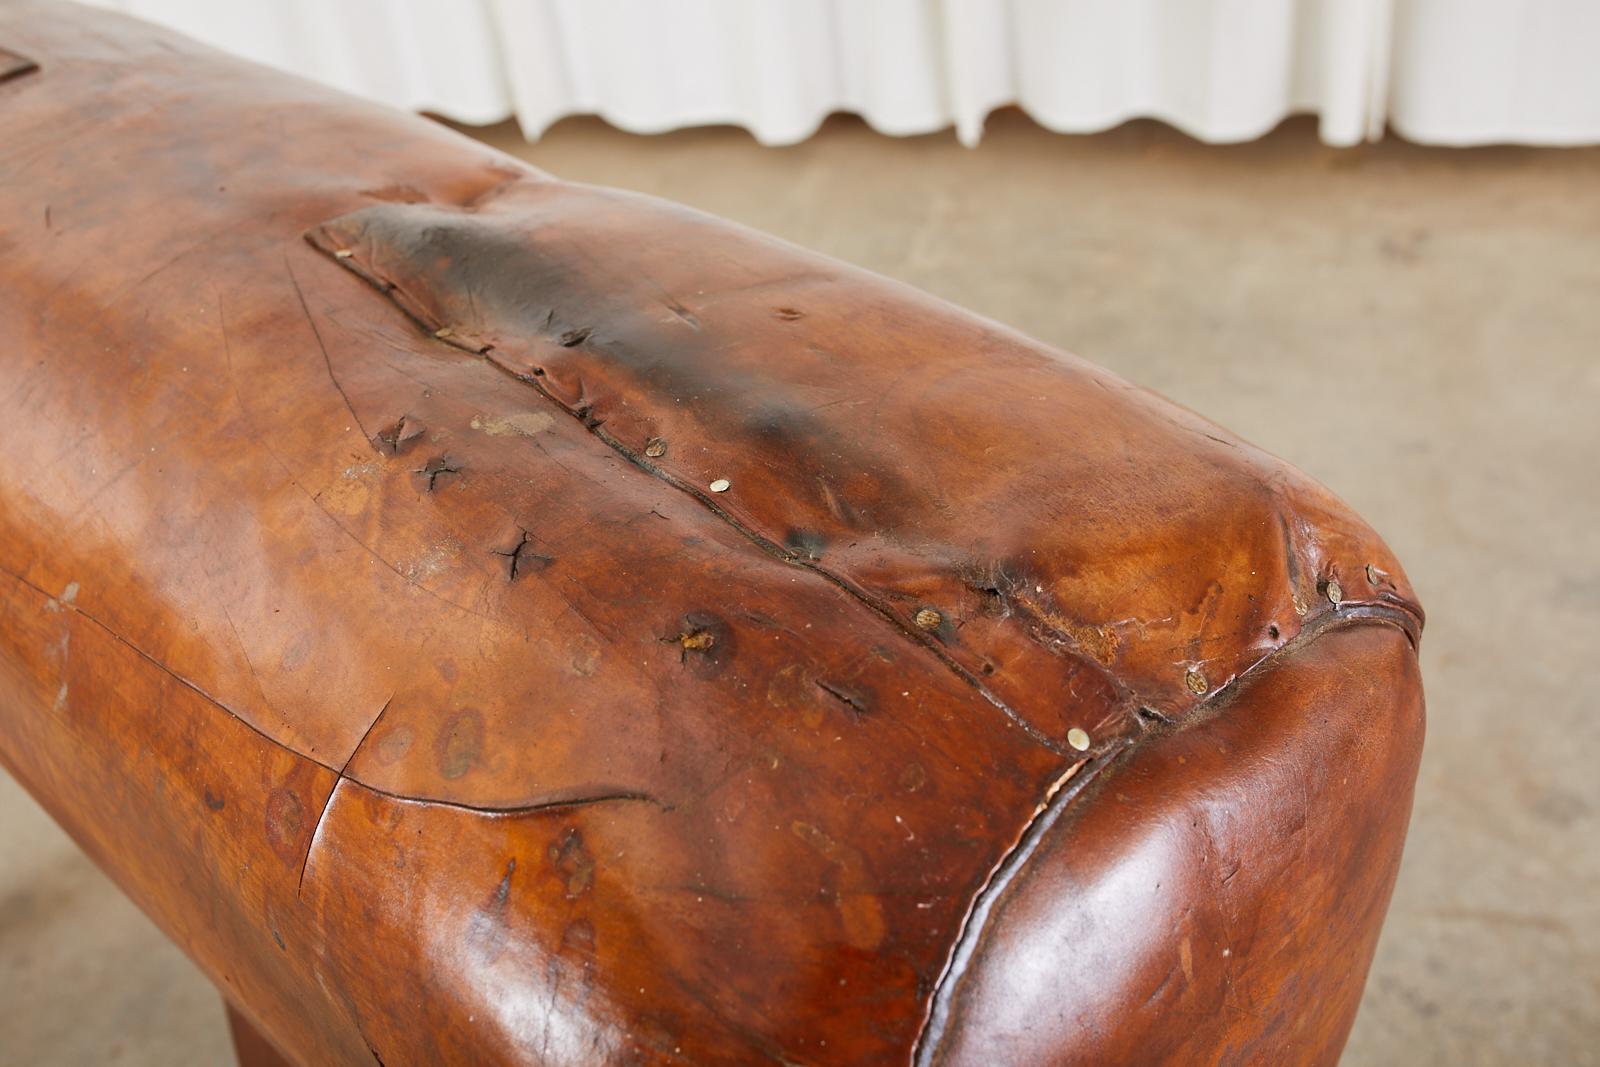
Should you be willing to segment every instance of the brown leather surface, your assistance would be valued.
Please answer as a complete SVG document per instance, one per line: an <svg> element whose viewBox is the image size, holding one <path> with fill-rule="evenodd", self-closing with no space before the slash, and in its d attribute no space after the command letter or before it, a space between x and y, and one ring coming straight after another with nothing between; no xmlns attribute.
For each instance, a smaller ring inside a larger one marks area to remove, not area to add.
<svg viewBox="0 0 1600 1067"><path fill-rule="evenodd" d="M1092 898L1138 835L1106 798L1125 779L1160 781L1140 794L1140 818L1172 829L1169 862L1191 861L1202 839L1171 821L1198 804L1228 811L1228 846L1266 872L1298 856L1327 886L1297 913L1252 875L1229 891L1234 968L1202 971L1182 996L1215 1009L1214 1031L1147 1018L1124 1032L1191 1059L1241 1047L1316 1063L1342 1044L1398 857L1421 720L1411 648L1422 618L1400 568L1372 532L1321 487L1209 423L1095 368L891 282L673 205L559 182L442 129L233 61L133 22L53 4L0 4L0 47L20 59L0 94L0 758L280 1047L307 1063L893 1062L1012 1049L1018 1062L1056 1062L1086 1048L1080 1014L1037 1025L1023 1046L998 1008L1071 987L1121 1006L1172 938L1139 955L1072 947L1045 917L1080 910L1107 939L1134 916L1093 913ZM1321 781L1330 745L1359 718L1407 724L1367 742L1357 789L1302 804L1318 834L1287 832L1279 794ZM1151 771L1175 745L1275 745L1282 758ZM1063 865L1055 845L1092 834L1104 866ZM1249 948L1252 1002L1208 1001L1244 976ZM1340 977L1309 966L1332 946L1355 961ZM1028 841L1038 854L1014 880L995 881ZM1041 975L1032 942L1053 945L1057 974ZM1192 873L1173 907L1211 891ZM1107 1036L1106 1057L1143 1057ZM1307 989L1279 980L1299 960Z"/></svg>
<svg viewBox="0 0 1600 1067"><path fill-rule="evenodd" d="M1352 625L1322 633L1269 670L1247 679L1212 719L1190 730L1155 735L1028 844L965 952L961 978L949 985L936 1028L947 1037L932 1061L945 1064L1032 1063L1334 1063L1351 1024L1397 872L1423 736L1423 700L1413 650L1398 630Z"/></svg>

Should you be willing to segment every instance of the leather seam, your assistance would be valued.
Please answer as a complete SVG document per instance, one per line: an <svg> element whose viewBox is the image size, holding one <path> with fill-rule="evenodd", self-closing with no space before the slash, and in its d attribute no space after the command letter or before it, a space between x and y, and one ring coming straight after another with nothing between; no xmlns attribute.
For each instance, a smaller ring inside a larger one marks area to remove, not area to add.
<svg viewBox="0 0 1600 1067"><path fill-rule="evenodd" d="M988 688L976 676L930 638L909 627L886 606L848 580L789 551L734 517L700 490L653 463L555 396L534 375L522 374L491 357L495 346L475 338L468 339L430 319L428 312L397 285L333 246L319 226L305 233L305 240L311 247L372 287L420 329L427 337L478 357L486 364L536 392L563 413L577 420L588 433L641 471L688 495L736 532L776 560L811 571L890 624L899 635L925 649L1036 743L1059 756L1070 753L1065 745L1038 728ZM1101 668L1091 657L1081 656L1085 663Z"/></svg>
<svg viewBox="0 0 1600 1067"><path fill-rule="evenodd" d="M1224 713L1238 695L1240 681L1267 669L1332 630L1365 625L1389 626L1399 630L1416 651L1415 614L1397 607L1361 606L1344 612L1334 611L1317 617L1295 638L1262 657L1179 722L1163 721L1126 740L1120 749L1073 766L1075 770L1087 766L1087 773L1073 774L1072 788L1064 789L1041 804L1012 847L1002 856L973 898L948 954L946 964L929 997L927 1013L913 1043L911 1062L915 1067L934 1067L955 1010L961 983L978 952L991 916L1034 855L1044 837L1106 771L1131 759L1149 739L1196 729Z"/></svg>

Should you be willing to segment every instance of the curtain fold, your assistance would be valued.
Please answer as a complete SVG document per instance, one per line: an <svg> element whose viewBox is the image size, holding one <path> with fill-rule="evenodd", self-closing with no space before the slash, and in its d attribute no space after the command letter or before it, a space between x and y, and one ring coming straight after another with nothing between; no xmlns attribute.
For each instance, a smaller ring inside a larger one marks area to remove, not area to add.
<svg viewBox="0 0 1600 1067"><path fill-rule="evenodd" d="M626 131L650 132L715 123L738 124L769 145L803 141L830 112L853 111L884 133L905 135L951 128L964 143L977 144L990 111L1015 103L1051 130L1089 133L1135 117L1157 117L1205 141L1227 142L1257 138L1293 112L1315 112L1324 141L1343 146L1379 137L1388 126L1419 142L1572 144L1600 142L1600 7L1590 0L332 0L92 0L173 27L217 46L391 104L480 125L514 116L531 139L568 114L596 114Z"/></svg>

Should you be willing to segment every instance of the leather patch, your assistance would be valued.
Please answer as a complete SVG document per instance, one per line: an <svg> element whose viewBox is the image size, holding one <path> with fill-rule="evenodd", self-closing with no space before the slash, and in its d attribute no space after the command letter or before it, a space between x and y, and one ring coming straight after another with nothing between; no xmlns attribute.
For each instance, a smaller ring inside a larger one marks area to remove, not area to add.
<svg viewBox="0 0 1600 1067"><path fill-rule="evenodd" d="M28 58L0 47L0 83L4 83L16 78L38 70L38 65Z"/></svg>

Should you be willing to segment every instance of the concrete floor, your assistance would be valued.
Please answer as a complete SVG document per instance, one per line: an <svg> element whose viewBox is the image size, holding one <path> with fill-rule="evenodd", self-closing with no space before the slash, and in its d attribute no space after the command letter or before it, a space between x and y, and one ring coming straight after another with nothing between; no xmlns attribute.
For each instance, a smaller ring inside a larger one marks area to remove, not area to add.
<svg viewBox="0 0 1600 1067"><path fill-rule="evenodd" d="M1600 726L1589 673L1600 657L1600 150L1426 150L1394 142L1352 151L1326 150L1302 120L1251 146L1204 147L1151 123L1080 139L1045 134L1017 115L999 115L979 151L961 150L948 135L894 141L840 118L801 147L765 150L731 129L637 139L576 119L529 147L503 127L485 137L564 177L637 189L694 204L912 283L1106 365L1218 420L1325 481L1374 523L1404 560L1430 614L1423 655L1432 718L1406 863L1345 1065L1600 1064ZM0 775L0 1063L213 1065L227 1058L222 1012L203 980L11 783Z"/></svg>

